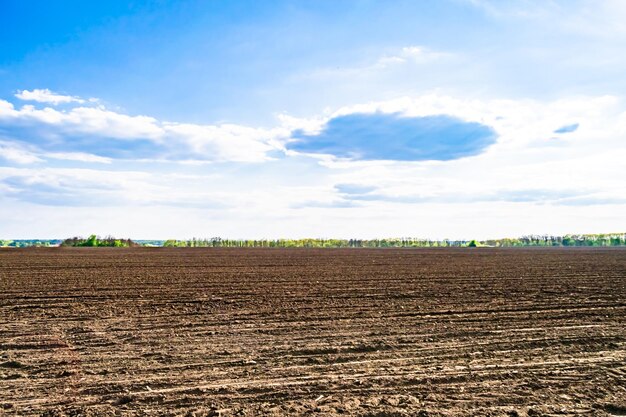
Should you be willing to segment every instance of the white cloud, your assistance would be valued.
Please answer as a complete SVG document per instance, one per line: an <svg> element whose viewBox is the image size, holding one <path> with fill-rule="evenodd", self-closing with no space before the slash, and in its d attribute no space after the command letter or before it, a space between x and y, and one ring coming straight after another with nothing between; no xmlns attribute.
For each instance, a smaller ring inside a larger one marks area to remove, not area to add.
<svg viewBox="0 0 626 417"><path fill-rule="evenodd" d="M462 99L434 93L415 97L403 97L391 100L372 102L342 107L321 117L306 119L282 117L288 122L291 129L303 129L307 132L319 132L328 121L337 117L358 113L372 114L376 113L399 114L405 117L421 117L443 115L456 117L465 121L481 123L494 128L499 136L495 149L512 149L569 144L576 140L579 146L589 142L588 136L593 135L595 148L602 151L599 140L606 141L619 141L626 128L626 114L623 110L623 103L619 98L612 96L588 97L576 97L548 102L533 100L492 100ZM564 125L579 124L577 131L562 135L556 140L554 131Z"/></svg>
<svg viewBox="0 0 626 417"><path fill-rule="evenodd" d="M45 157L53 159L73 161L83 162L90 163L98 163L109 164L113 161L112 159L92 154L85 153L79 152L51 152L45 154Z"/></svg>
<svg viewBox="0 0 626 417"><path fill-rule="evenodd" d="M570 33L581 34L613 41L626 35L626 3L622 0L552 0L548 1L532 0L509 0L505 1L495 0L466 0L471 4L482 9L491 16L498 19L520 19L538 22L547 27Z"/></svg>
<svg viewBox="0 0 626 417"><path fill-rule="evenodd" d="M307 119L280 114L276 128L263 129L232 124L206 125L165 122L144 116L129 116L98 107L79 106L65 111L27 106L18 109L0 100L0 123L6 126L37 126L56 135L70 144L77 133L97 136L99 145L119 138L123 144L138 138L150 140L162 152L155 156L120 160L83 150L46 149L7 139L0 142L0 156L13 164L39 164L34 167L0 168L0 198L4 207L61 206L77 220L71 226L93 222L105 226L96 232L148 237L230 236L235 237L325 236L355 237L410 236L441 238L476 238L538 233L596 232L622 230L626 176L622 167L626 156L626 114L623 101L614 96L574 97L547 102L532 100L470 100L436 93L341 107ZM497 142L480 155L449 161L398 162L394 161L346 161L330 157L313 159L288 150L286 158L271 159L272 151L284 148L291 132L300 128L309 134L321 131L328 120L342 115L379 112L400 114L407 117L446 115L491 126L499 135ZM104 169L52 168L45 165L48 159L107 164ZM578 130L558 135L553 132L562 126L579 124ZM166 214L181 220L165 225L156 220ZM233 162L267 161L263 164L210 164L214 161ZM115 208L125 208L128 213L115 223L110 212L123 213ZM8 223L20 224L16 215L6 212ZM92 231L65 229L62 236ZM50 226L42 225L41 236L55 231ZM186 162L175 166L162 167L161 162Z"/></svg>
<svg viewBox="0 0 626 417"><path fill-rule="evenodd" d="M469 121L482 123L494 128L498 135L497 142L480 155L448 161L399 162L395 161L353 161L327 157L319 157L320 164L330 169L328 191L338 184L348 184L373 191L352 195L336 191L312 201L311 208L315 207L315 201L325 204L332 200L336 204L350 201L374 211L383 206L400 205L449 204L464 210L475 204L502 201L515 205L518 209L509 209L510 214L523 207L547 205L558 211L572 205L626 204L625 194L626 174L623 169L623 162L626 158L626 117L622 100L612 96L592 97L578 97L547 102L528 100L467 100L433 94L424 96L369 103L341 108L327 116L326 120L355 113L393 113L411 117L419 117L445 114ZM553 134L556 128L575 123L581 125L576 131L560 135ZM302 127L321 123L317 118L313 121L302 121ZM295 127L298 120L290 120Z"/></svg>
<svg viewBox="0 0 626 417"><path fill-rule="evenodd" d="M275 150L279 143L278 138L289 135L289 131L283 128L263 129L231 124L213 125L205 125L164 122L148 116L131 116L109 110L101 106L92 107L80 106L65 110L59 110L47 107L43 108L27 105L17 109L9 102L0 99L0 124L10 128L19 128L30 132L43 140L50 139L72 141L72 137L81 136L83 140L101 141L105 139L130 140L148 140L154 144L154 152L162 156L162 159L186 159L202 161L241 161L249 162L266 160L268 152ZM143 159L146 155L135 155L132 159Z"/></svg>
<svg viewBox="0 0 626 417"><path fill-rule="evenodd" d="M65 95L57 94L53 92L48 89L35 89L31 91L25 90L18 91L15 95L18 99L26 101L34 101L42 103L48 103L56 105L66 103L70 103L74 102L79 103L86 103L82 98Z"/></svg>
<svg viewBox="0 0 626 417"><path fill-rule="evenodd" d="M61 122L68 125L69 129L78 132L99 134L103 136L124 139L143 139L160 140L164 132L156 119L146 116L130 116L107 110L101 107L96 108L84 107L72 109L69 113L62 114Z"/></svg>
<svg viewBox="0 0 626 417"><path fill-rule="evenodd" d="M12 140L0 140L0 157L6 161L24 165L45 162L46 159L52 159L93 163L101 163L110 164L112 159L92 154L80 152L46 152L35 146Z"/></svg>
<svg viewBox="0 0 626 417"><path fill-rule="evenodd" d="M20 164L30 164L40 162L44 161L36 155L36 154L26 147L9 141L0 141L0 158L6 161L15 163Z"/></svg>
<svg viewBox="0 0 626 417"><path fill-rule="evenodd" d="M422 64L444 58L450 57L454 54L444 52L436 51L420 46L405 46L394 54L382 56L377 63L383 67L389 64L400 64L409 63Z"/></svg>
<svg viewBox="0 0 626 417"><path fill-rule="evenodd" d="M295 77L297 79L308 79L327 80L333 78L351 78L356 79L371 78L382 74L386 74L404 68L412 68L411 65L422 65L434 63L440 60L454 58L454 54L449 52L437 51L421 46L412 45L398 48L393 48L373 59L369 58L359 65L343 67L332 67L318 68Z"/></svg>
<svg viewBox="0 0 626 417"><path fill-rule="evenodd" d="M202 190L208 181L217 179L215 175L175 175L133 170L103 170L87 168L57 168L43 167L39 169L15 167L0 167L0 189L6 190L0 197L45 206L86 207L134 207L140 211L149 206L180 206L210 209L225 207L226 202L239 201L227 193L213 190ZM247 197L239 200L244 204Z"/></svg>
<svg viewBox="0 0 626 417"><path fill-rule="evenodd" d="M267 159L267 153L275 149L268 141L278 135L288 135L287 131L277 130L272 131L230 124L216 125L203 125L172 123L166 123L162 125L166 136L172 140L185 144L194 155L202 155L211 160L247 162L262 161Z"/></svg>
<svg viewBox="0 0 626 417"><path fill-rule="evenodd" d="M138 171L111 171L77 168L4 168L0 167L0 182L7 184L13 189L7 196L43 205L66 205L70 206L83 205L89 206L96 205L126 205L135 201L141 201L148 200L150 196L162 193L164 189L155 182L151 182L152 177L149 173Z"/></svg>
<svg viewBox="0 0 626 417"><path fill-rule="evenodd" d="M7 124L18 123L22 126L41 124L57 129L62 133L72 133L91 134L118 139L146 139L157 140L161 138L163 131L156 119L145 116L130 116L114 112L100 106L96 107L75 107L68 110L59 110L46 107L42 109L27 104L18 110L10 103L0 99L0 122Z"/></svg>

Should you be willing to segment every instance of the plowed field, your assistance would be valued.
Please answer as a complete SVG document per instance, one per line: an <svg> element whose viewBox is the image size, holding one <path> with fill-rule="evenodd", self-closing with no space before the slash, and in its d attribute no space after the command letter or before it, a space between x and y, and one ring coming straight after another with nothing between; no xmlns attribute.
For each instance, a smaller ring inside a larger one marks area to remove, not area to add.
<svg viewBox="0 0 626 417"><path fill-rule="evenodd" d="M0 415L222 415L296 415L420 416L459 415L529 416L586 414L592 416L626 415L626 249L449 249L437 250L121 249L60 249L0 250Z"/></svg>

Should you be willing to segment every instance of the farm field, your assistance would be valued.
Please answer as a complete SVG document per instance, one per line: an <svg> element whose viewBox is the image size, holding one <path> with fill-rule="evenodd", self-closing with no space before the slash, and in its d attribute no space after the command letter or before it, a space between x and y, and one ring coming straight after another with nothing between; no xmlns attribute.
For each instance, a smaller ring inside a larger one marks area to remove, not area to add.
<svg viewBox="0 0 626 417"><path fill-rule="evenodd" d="M626 249L521 249L199 249L35 248L0 250L0 414L60 416L97 415L248 416L265 415L445 416L458 415L525 416L580 414L594 416L626 415Z"/></svg>

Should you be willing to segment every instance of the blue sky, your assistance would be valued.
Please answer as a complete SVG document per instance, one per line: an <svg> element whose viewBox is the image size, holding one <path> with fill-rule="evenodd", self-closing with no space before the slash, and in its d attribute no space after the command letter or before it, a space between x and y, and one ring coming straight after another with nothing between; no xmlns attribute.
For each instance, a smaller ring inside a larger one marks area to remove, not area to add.
<svg viewBox="0 0 626 417"><path fill-rule="evenodd" d="M534 1L530 0L358 1L162 1L52 2L7 0L0 3L0 217L0 238L52 237L96 233L145 238L205 236L244 237L360 237L405 236L440 238L486 238L538 233L610 232L626 230L626 104L626 55L626 5L620 0Z"/></svg>

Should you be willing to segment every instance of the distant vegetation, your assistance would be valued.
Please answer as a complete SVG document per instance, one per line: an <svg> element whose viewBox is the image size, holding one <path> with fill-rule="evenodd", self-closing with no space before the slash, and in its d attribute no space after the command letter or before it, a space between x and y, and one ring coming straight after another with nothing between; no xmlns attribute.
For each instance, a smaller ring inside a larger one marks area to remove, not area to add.
<svg viewBox="0 0 626 417"><path fill-rule="evenodd" d="M369 240L357 239L292 239L258 240L224 239L217 237L208 239L172 240L142 240L118 239L111 237L101 238L95 235L85 238L78 237L62 240L0 240L0 247L62 246L67 247L132 247L143 246L188 247L273 248L409 248L432 247L573 247L577 246L592 247L626 246L626 233L567 235L563 236L534 235L517 238L507 238L481 241L475 240L435 240L406 238L373 239Z"/></svg>
<svg viewBox="0 0 626 417"><path fill-rule="evenodd" d="M58 240L42 240L38 239L22 240L0 240L0 247L44 247L57 246L63 241L56 239Z"/></svg>
<svg viewBox="0 0 626 417"><path fill-rule="evenodd" d="M177 240L168 240L162 243L166 247L246 247L309 248L396 248L441 247L532 247L537 246L541 247L552 246L556 247L579 246L626 246L626 233L617 233L615 234L598 234L555 236L526 236L519 238L508 238L482 241L472 240L468 241L462 240L435 240L407 238L374 239L370 240L354 239L306 239L250 240L233 240L217 238L205 239Z"/></svg>
<svg viewBox="0 0 626 417"><path fill-rule="evenodd" d="M111 237L101 238L95 235L91 235L86 239L78 237L75 237L63 240L60 246L67 247L131 247L142 246L129 239L118 239Z"/></svg>

